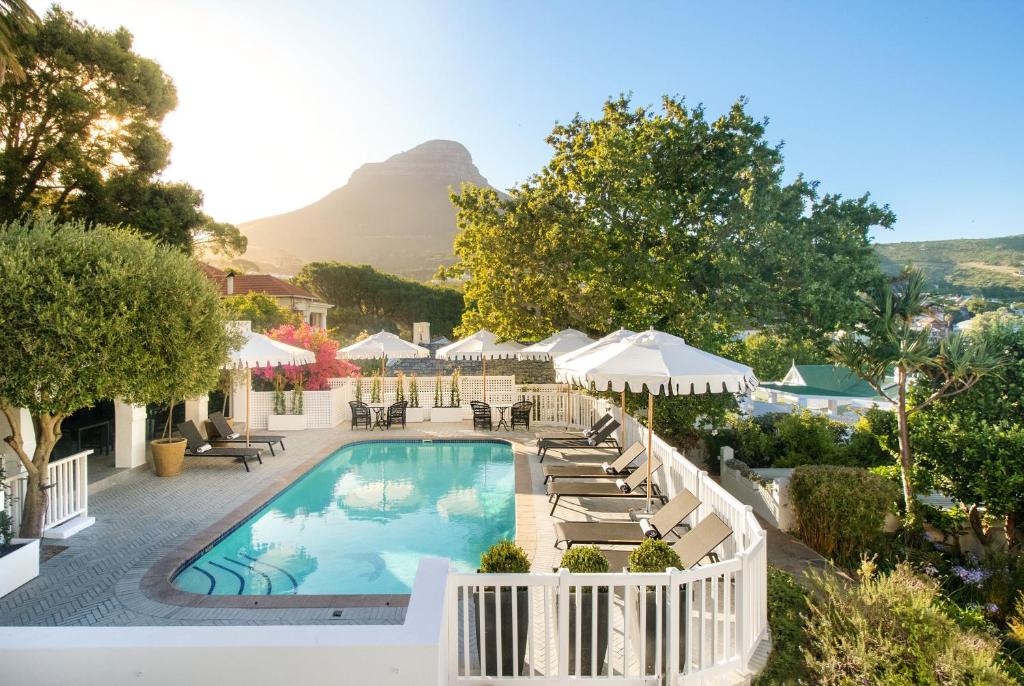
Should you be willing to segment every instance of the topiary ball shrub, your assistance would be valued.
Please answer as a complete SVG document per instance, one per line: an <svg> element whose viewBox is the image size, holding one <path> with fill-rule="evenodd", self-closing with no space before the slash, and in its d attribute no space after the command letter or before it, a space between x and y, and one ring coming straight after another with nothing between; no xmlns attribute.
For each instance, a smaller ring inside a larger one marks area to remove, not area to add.
<svg viewBox="0 0 1024 686"><path fill-rule="evenodd" d="M847 467L805 465L795 469L789 481L789 493L796 511L797 531L800 538L823 556L842 566L855 567L863 554L878 549L886 513L892 511L900 495L897 486L887 479L863 469Z"/></svg>
<svg viewBox="0 0 1024 686"><path fill-rule="evenodd" d="M479 572L484 573L528 573L530 569L530 562L524 550L512 541L504 540L494 544L481 556Z"/></svg>
<svg viewBox="0 0 1024 686"><path fill-rule="evenodd" d="M609 562L597 546L579 546L570 548L563 553L559 566L575 573L587 574L594 573L605 573L609 571Z"/></svg>
<svg viewBox="0 0 1024 686"><path fill-rule="evenodd" d="M630 553L628 563L629 571L639 573L660 573L672 568L682 569L682 563L677 553L663 540L647 539Z"/></svg>

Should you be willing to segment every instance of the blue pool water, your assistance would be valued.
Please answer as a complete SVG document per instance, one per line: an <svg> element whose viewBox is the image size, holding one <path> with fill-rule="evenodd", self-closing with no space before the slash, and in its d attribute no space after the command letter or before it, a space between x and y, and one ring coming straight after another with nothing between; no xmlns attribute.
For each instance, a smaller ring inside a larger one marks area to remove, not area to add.
<svg viewBox="0 0 1024 686"><path fill-rule="evenodd" d="M514 473L511 446L497 442L448 442L384 441L355 444L338 450L274 498L175 576L172 583L181 590L210 595L320 594L402 594L410 592L420 557L426 556L448 557L456 568L468 572L477 569L481 553L495 541L515 536Z"/></svg>

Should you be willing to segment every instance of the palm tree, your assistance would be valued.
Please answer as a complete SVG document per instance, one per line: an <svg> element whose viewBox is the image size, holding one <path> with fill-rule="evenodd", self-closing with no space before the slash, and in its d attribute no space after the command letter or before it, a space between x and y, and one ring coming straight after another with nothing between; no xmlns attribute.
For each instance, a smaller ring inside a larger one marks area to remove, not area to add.
<svg viewBox="0 0 1024 686"><path fill-rule="evenodd" d="M912 485L913 461L908 423L910 415L941 399L966 392L986 375L997 374L1004 360L982 340L970 340L959 334L952 334L935 341L930 330L913 327L914 319L927 311L929 305L922 272L909 268L890 283L885 283L864 299L869 315L854 331L841 336L832 347L833 358L870 384L876 392L896 407L902 489L908 524L917 525L917 508ZM908 405L908 388L913 378L919 376L930 390L919 403ZM887 386L887 376L894 373L895 383Z"/></svg>
<svg viewBox="0 0 1024 686"><path fill-rule="evenodd" d="M19 37L40 21L39 17L25 0L0 0L0 84L8 76L19 81L25 76L22 66L18 61L16 45Z"/></svg>

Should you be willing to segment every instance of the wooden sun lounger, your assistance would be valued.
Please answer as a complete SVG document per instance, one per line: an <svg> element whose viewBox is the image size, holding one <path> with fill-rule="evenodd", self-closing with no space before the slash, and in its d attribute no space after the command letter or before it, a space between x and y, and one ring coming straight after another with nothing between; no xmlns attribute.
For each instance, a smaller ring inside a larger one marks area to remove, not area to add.
<svg viewBox="0 0 1024 686"><path fill-rule="evenodd" d="M186 456L199 457L226 457L236 459L241 461L247 472L249 472L248 458L254 458L262 465L261 455L262 449L251 447L228 448L211 446L202 436L195 424L190 420L177 425L178 430L186 440L187 445Z"/></svg>
<svg viewBox="0 0 1024 686"><path fill-rule="evenodd" d="M647 477L646 463L643 463L627 479L614 482L563 481L549 483L547 487L549 502L553 499L553 504L549 514L553 514L563 496L602 498L600 497L628 498L647 497L649 487L652 496L661 500L667 500L661 495L657 486L645 484ZM661 467L661 463L656 458L651 467L652 474Z"/></svg>
<svg viewBox="0 0 1024 686"><path fill-rule="evenodd" d="M209 419L217 432L218 436L212 436L208 439L214 444L227 443L246 443L246 437L244 433L233 430L222 413L216 412L209 415ZM267 444L272 456L275 455L274 445L279 444L283 452L284 448L283 435L265 434L249 434L248 443Z"/></svg>
<svg viewBox="0 0 1024 686"><path fill-rule="evenodd" d="M555 548L565 541L567 549L575 544L638 544L647 538L665 538L700 506L701 502L691 491L684 489L671 499L648 520L646 528L638 522L555 522Z"/></svg>
<svg viewBox="0 0 1024 686"><path fill-rule="evenodd" d="M614 419L611 414L605 414L594 423L590 429L582 432L541 432L537 434L537 440L552 440L578 438L587 438L601 430L605 424Z"/></svg>
<svg viewBox="0 0 1024 686"><path fill-rule="evenodd" d="M619 422L614 419L608 422L596 433L588 438L578 437L558 439L543 439L538 442L538 453L542 463L548 450L553 449L560 451L575 450L592 450L596 448L615 448L621 453L622 449L612 434L619 426Z"/></svg>
<svg viewBox="0 0 1024 686"><path fill-rule="evenodd" d="M544 465L543 470L546 482L564 478L590 478L609 479L620 478L627 475L631 472L629 468L631 464L645 453L645 448L641 443L637 442L624 451L614 462L602 464L570 464Z"/></svg>
<svg viewBox="0 0 1024 686"><path fill-rule="evenodd" d="M732 535L732 529L716 513L711 513L672 544L672 548L679 556L684 570L699 565L706 557L713 562L718 562L718 557L714 550ZM628 558L631 551L625 550L601 550L609 563L610 571L617 572L628 566Z"/></svg>

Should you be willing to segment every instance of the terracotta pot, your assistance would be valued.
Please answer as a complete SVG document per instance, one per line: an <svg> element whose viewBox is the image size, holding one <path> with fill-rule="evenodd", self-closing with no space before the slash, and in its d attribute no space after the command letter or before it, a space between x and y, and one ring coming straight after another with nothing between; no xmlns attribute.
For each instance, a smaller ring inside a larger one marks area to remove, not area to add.
<svg viewBox="0 0 1024 686"><path fill-rule="evenodd" d="M186 444L185 439L173 439L169 441L158 439L150 442L156 475L162 477L170 477L179 475L182 471Z"/></svg>

